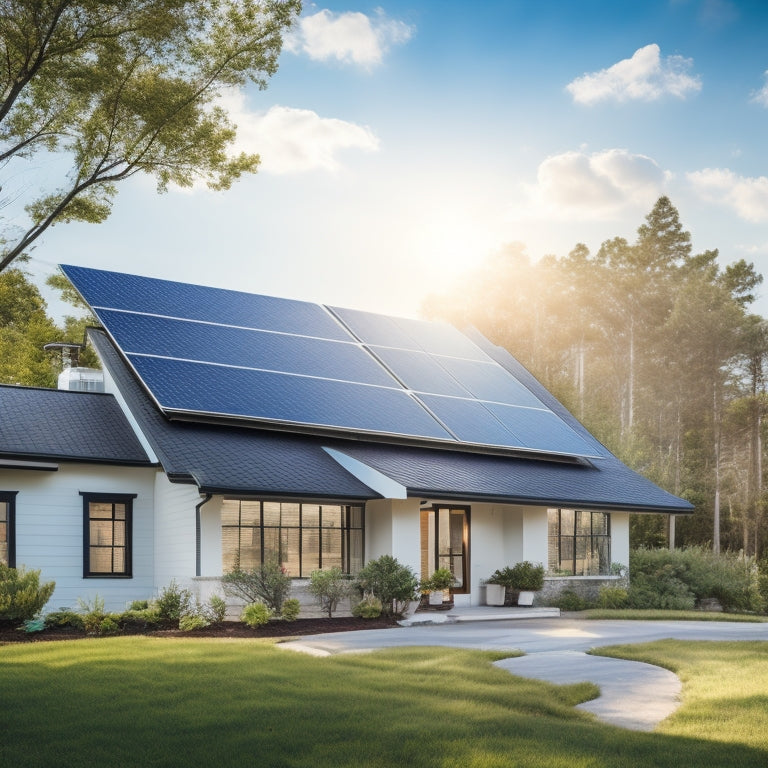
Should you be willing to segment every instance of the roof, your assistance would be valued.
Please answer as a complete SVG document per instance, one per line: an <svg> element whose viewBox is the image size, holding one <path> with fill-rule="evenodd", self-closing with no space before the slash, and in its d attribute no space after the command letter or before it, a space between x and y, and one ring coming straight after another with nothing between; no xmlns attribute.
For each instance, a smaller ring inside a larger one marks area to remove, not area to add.
<svg viewBox="0 0 768 768"><path fill-rule="evenodd" d="M436 498L651 512L691 513L693 505L668 493L631 470L605 449L519 363L485 341L488 350L504 364L521 369L516 372L560 415L602 454L590 463L572 463L376 442L270 431L253 427L174 421L167 419L150 399L108 337L102 331L90 331L91 340L168 475L173 481L196 483L202 492L255 496L273 496L299 498L368 499L394 496L392 488L401 488L403 495Z"/></svg>
<svg viewBox="0 0 768 768"><path fill-rule="evenodd" d="M26 387L0 385L0 465L11 466L13 461L56 461L61 460L111 464L150 465L150 461L120 407L112 395Z"/></svg>

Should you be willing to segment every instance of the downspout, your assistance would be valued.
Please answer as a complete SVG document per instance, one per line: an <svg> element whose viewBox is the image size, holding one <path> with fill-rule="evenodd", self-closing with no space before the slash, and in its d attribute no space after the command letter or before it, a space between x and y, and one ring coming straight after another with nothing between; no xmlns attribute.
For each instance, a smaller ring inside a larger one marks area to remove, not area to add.
<svg viewBox="0 0 768 768"><path fill-rule="evenodd" d="M195 508L195 522L196 544L196 563L195 567L196 571L196 577L201 577L201 508L212 499L212 494L208 493L203 500L198 503Z"/></svg>

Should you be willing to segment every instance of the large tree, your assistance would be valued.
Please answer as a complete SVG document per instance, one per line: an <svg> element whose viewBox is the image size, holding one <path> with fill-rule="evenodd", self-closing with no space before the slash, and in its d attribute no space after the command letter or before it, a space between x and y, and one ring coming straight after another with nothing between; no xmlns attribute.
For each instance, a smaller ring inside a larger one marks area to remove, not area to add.
<svg viewBox="0 0 768 768"><path fill-rule="evenodd" d="M223 89L244 86L249 80L263 88L276 69L283 35L301 10L299 0L17 0L0 0L0 160L8 177L17 172L20 163L38 154L51 153L67 158L70 170L39 196L24 201L29 220L16 230L0 229L0 272L22 253L53 223L63 221L101 222L109 215L118 182L142 171L155 177L160 192L171 183L186 187L199 180L216 189L226 189L243 173L256 171L259 160L256 154L229 155L236 130L217 100ZM4 184L6 196L17 194Z"/></svg>

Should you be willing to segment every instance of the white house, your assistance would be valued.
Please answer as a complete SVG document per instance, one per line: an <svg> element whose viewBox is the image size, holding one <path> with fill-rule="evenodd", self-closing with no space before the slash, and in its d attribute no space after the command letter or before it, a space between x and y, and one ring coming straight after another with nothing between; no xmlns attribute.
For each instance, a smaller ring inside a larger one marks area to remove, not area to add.
<svg viewBox="0 0 768 768"><path fill-rule="evenodd" d="M474 605L482 600L481 582L496 569L525 559L545 564L550 572L578 580L610 575L611 563L629 564L629 513L688 514L693 508L622 465L510 355L475 332L461 333L450 326L84 268L62 268L102 324L88 335L104 366L104 394L0 386L0 559L38 569L56 584L51 610L99 595L116 611L132 600L150 597L174 580L206 596L237 557L245 567L277 554L292 577L303 580L315 569L337 565L352 574L371 558L390 553L425 577L439 566L453 570L455 604Z"/></svg>

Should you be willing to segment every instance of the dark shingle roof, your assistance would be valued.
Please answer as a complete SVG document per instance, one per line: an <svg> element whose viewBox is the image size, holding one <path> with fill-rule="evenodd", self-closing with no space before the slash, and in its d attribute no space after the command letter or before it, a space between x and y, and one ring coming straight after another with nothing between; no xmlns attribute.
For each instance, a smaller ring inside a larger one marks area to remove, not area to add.
<svg viewBox="0 0 768 768"><path fill-rule="evenodd" d="M330 458L323 447L333 448L377 470L407 488L409 494L430 497L614 509L684 513L692 511L692 505L668 493L626 467L595 440L525 369L520 368L535 384L537 396L546 396L568 421L600 449L605 458L593 460L592 465L573 464L360 441L296 435L241 427L167 420L151 402L105 334L93 331L90 337L170 478L195 483L204 491L236 494L345 499L368 499L380 496Z"/></svg>
<svg viewBox="0 0 768 768"><path fill-rule="evenodd" d="M73 460L88 462L139 465L150 465L149 459L115 399L112 395L14 386L0 386L0 456L11 459Z"/></svg>

